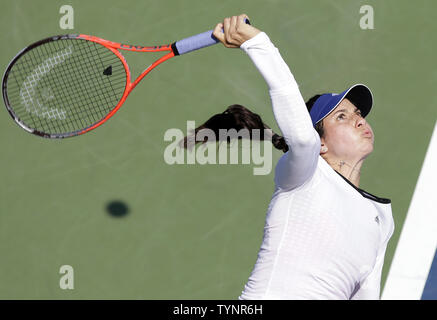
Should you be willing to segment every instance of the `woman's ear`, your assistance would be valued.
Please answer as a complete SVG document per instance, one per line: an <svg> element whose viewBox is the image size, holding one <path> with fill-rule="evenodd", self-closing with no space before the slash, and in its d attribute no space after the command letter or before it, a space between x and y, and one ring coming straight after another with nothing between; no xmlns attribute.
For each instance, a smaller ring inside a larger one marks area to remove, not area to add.
<svg viewBox="0 0 437 320"><path fill-rule="evenodd" d="M328 150L328 148L325 143L322 142L321 145L320 153L321 155L326 153Z"/></svg>

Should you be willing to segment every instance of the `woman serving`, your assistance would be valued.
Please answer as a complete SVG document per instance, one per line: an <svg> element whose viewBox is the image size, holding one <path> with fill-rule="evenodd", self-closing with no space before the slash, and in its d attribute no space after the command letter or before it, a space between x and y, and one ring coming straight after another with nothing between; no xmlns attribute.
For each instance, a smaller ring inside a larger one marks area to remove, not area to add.
<svg viewBox="0 0 437 320"><path fill-rule="evenodd" d="M228 48L240 48L247 53L265 80L268 86L275 118L284 137L273 134L273 145L285 152L278 162L275 171L275 190L267 212L263 239L255 265L239 299L379 299L382 268L387 244L394 230L390 200L377 197L359 188L361 167L364 161L373 150L374 137L372 129L365 119L371 108L373 101L370 89L361 84L354 85L339 94L329 93L314 96L305 104L293 75L277 50L266 34L245 23L246 14L225 19L215 27L214 36ZM268 128L258 116L242 106L232 105L223 113L215 116L195 131L204 128L216 129L231 127L253 129Z"/></svg>

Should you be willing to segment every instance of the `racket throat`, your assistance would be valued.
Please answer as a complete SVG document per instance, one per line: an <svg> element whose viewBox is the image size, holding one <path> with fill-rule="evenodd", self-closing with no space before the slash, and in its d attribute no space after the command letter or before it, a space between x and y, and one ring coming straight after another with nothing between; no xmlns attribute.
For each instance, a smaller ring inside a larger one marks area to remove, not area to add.
<svg viewBox="0 0 437 320"><path fill-rule="evenodd" d="M157 66L163 62L175 56L174 52L169 52L153 63L147 68L143 71L143 72L131 85L130 91L131 90L133 90L140 81Z"/></svg>

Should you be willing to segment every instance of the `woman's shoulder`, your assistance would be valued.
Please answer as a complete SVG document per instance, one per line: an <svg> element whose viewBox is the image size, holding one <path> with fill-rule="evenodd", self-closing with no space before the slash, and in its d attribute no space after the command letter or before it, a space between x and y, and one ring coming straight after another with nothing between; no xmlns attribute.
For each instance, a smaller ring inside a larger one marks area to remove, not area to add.
<svg viewBox="0 0 437 320"><path fill-rule="evenodd" d="M296 192L300 190L311 188L317 186L323 178L327 179L326 178L324 173L323 164L321 160L325 161L320 156L315 159L316 163L315 168L305 181L298 186L292 189L280 188L275 182L275 193L291 193ZM281 157L278 162L282 161L286 161L287 153L289 152L285 152ZM305 172L294 173L299 174L305 175ZM275 172L276 175L281 174L280 172Z"/></svg>

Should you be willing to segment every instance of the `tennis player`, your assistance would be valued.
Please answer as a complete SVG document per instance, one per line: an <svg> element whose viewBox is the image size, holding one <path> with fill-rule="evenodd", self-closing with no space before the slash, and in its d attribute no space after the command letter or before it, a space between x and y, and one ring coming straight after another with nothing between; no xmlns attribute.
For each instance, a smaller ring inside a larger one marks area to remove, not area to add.
<svg viewBox="0 0 437 320"><path fill-rule="evenodd" d="M243 22L247 15L228 17L215 27L214 34L227 48L240 48L247 53L264 78L268 86L275 118L284 137L273 134L273 145L285 152L278 162L275 171L275 190L267 212L263 239L255 265L239 299L379 299L381 276L386 247L394 229L390 200L375 196L359 188L361 168L364 161L373 150L374 135L370 125L365 119L372 107L373 99L369 88L361 84L352 85L340 94L328 93L314 96L305 104L293 75L267 34ZM232 105L224 112L213 117L200 127L213 129L233 127L237 128L258 129L268 128L257 115L240 105Z"/></svg>

